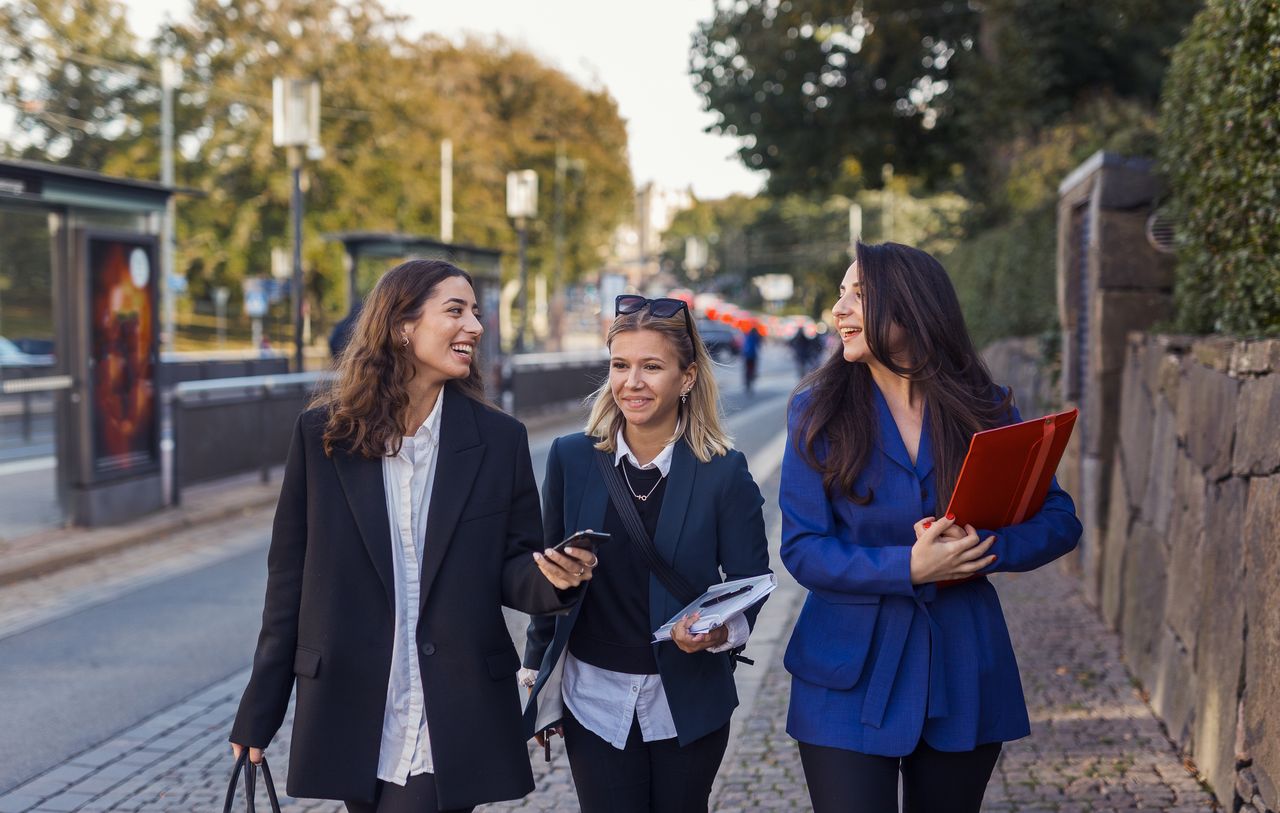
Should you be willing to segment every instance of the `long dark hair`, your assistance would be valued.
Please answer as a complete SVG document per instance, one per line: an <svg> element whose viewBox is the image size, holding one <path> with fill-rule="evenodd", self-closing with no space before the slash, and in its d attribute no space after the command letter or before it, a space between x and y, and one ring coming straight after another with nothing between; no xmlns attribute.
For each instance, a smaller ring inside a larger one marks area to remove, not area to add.
<svg viewBox="0 0 1280 813"><path fill-rule="evenodd" d="M461 277L474 286L471 276L447 261L415 259L396 266L382 276L364 302L350 340L339 359L336 381L314 399L312 406L327 409L329 414L323 437L324 453L331 455L336 444L352 453L373 459L397 452L403 437L402 421L410 400L406 384L416 374L409 350L401 342L399 327L420 317L424 304L439 284L450 277ZM447 381L446 386L453 387L474 400L486 403L481 377L479 357L472 359L468 377Z"/></svg>
<svg viewBox="0 0 1280 813"><path fill-rule="evenodd" d="M872 245L857 243L856 252L863 302L863 333L872 356L892 372L909 378L922 394L929 409L928 431L932 442L939 508L948 502L973 433L1007 423L1012 395L998 390L969 337L955 291L943 266L925 251L895 243ZM809 391L800 416L797 449L805 460L822 474L827 493L844 495L864 506L875 497L870 486L865 494L855 493L855 481L867 464L878 430L871 372L868 364L847 362L838 351L797 386L796 394ZM900 354L890 358L890 325L898 325L904 345ZM821 456L815 451L820 442L825 448Z"/></svg>

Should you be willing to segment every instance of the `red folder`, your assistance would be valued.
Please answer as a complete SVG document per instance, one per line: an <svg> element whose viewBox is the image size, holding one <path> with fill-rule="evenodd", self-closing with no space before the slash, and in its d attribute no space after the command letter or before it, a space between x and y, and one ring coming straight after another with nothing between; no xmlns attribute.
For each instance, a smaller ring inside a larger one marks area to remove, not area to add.
<svg viewBox="0 0 1280 813"><path fill-rule="evenodd" d="M1042 506L1052 479L1076 421L1078 409L1071 410L974 434L946 512L954 516L957 524L992 530L1019 523L1036 513Z"/></svg>

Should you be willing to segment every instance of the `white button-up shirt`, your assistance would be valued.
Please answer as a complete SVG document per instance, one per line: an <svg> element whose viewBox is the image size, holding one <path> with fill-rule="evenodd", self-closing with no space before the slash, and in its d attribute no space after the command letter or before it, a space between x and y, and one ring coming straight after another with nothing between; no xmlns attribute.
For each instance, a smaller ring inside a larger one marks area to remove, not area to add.
<svg viewBox="0 0 1280 813"><path fill-rule="evenodd" d="M677 737L677 731L663 687L660 675L629 674L605 669L582 662L566 651L562 685L562 694L566 707L583 726L621 751L625 746L633 719L638 721L643 740L649 742ZM674 451L674 442L668 445L647 465L641 466L619 430L616 440L615 466L625 457L634 467L642 469L657 468L663 478L669 474ZM751 628L743 616L728 621L729 640L711 651L722 652L746 643Z"/></svg>
<svg viewBox="0 0 1280 813"><path fill-rule="evenodd" d="M395 630L377 773L378 779L404 786L409 776L434 772L424 702L424 692L416 643L426 523L437 463L443 392L431 412L413 437L404 437L399 454L384 456L382 468L391 533L395 613Z"/></svg>

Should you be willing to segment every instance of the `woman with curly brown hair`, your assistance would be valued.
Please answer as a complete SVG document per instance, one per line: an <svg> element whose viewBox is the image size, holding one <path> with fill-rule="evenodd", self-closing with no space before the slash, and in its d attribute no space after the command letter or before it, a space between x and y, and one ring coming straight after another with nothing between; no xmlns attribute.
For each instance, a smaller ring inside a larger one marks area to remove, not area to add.
<svg viewBox="0 0 1280 813"><path fill-rule="evenodd" d="M586 551L541 551L541 517L524 426L485 403L475 354L482 329L470 276L445 261L411 260L385 273L366 300L332 386L297 420L272 533L263 621L252 670L230 737L236 757L247 746L255 763L282 723L295 681L297 694L287 787L289 795L343 800L351 813L399 813L469 809L480 803L521 797L533 789L515 681L520 663L503 620L503 604L528 613L560 612L575 603L595 559Z"/></svg>

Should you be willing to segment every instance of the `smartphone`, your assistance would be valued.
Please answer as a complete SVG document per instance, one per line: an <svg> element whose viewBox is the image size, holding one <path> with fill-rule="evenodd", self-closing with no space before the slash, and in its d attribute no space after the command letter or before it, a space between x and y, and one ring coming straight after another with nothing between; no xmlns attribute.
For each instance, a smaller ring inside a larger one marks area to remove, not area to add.
<svg viewBox="0 0 1280 813"><path fill-rule="evenodd" d="M572 547L595 553L597 547L609 539L611 534L589 530L576 532L553 547L554 551L563 553L566 547Z"/></svg>

